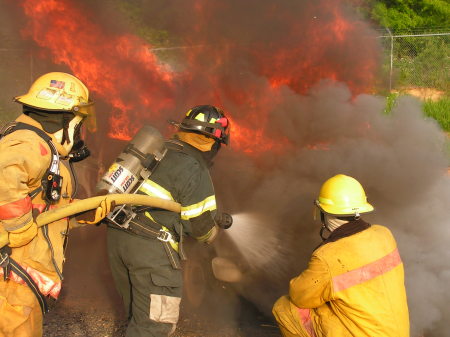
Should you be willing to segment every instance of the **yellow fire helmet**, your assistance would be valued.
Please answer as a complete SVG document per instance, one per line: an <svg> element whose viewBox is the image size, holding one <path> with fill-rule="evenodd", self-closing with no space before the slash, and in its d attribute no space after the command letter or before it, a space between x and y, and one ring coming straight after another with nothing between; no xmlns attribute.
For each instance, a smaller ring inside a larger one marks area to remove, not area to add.
<svg viewBox="0 0 450 337"><path fill-rule="evenodd" d="M70 74L59 72L50 72L39 77L31 86L28 93L14 98L16 102L39 109L50 111L70 111L77 115L88 118L88 125L89 129L95 128L95 116L94 103L89 100L89 92L86 86L76 77Z"/></svg>
<svg viewBox="0 0 450 337"><path fill-rule="evenodd" d="M318 198L315 203L319 209L328 214L339 216L358 216L363 213L367 213L373 211L374 207L367 202L367 198L364 190L361 184L355 179L349 176L341 174L339 174L327 180L322 186Z"/></svg>

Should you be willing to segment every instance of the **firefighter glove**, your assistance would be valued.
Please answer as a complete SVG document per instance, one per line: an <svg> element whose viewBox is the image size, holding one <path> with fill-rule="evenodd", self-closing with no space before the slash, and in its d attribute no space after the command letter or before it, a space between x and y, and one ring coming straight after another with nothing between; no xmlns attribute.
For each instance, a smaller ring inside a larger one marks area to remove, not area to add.
<svg viewBox="0 0 450 337"><path fill-rule="evenodd" d="M78 222L84 224L96 224L98 223L105 218L107 214L111 212L115 207L115 201L108 197L105 197L105 199L101 201L100 205L96 208L94 212L88 212L90 216L86 217L81 217L83 218L78 217Z"/></svg>
<svg viewBox="0 0 450 337"><path fill-rule="evenodd" d="M18 229L11 231L9 231L9 246L13 248L20 247L25 245L29 243L37 234L38 228L35 222L33 220L29 222L29 223L22 227Z"/></svg>

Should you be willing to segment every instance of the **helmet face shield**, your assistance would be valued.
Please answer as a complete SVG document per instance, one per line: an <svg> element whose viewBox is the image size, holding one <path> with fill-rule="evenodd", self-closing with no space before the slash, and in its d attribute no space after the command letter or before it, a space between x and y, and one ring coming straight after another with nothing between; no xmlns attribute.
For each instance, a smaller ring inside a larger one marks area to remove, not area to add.
<svg viewBox="0 0 450 337"><path fill-rule="evenodd" d="M73 110L74 114L84 117L84 123L89 131L90 132L94 132L97 130L95 104L92 101L91 102L85 103L81 103L80 105L74 106Z"/></svg>

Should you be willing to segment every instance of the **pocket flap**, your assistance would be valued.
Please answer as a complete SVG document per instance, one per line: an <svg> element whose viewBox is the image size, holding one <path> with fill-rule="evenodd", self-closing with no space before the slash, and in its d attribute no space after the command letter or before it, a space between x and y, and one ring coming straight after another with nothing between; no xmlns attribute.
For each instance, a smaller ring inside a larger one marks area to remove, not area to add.
<svg viewBox="0 0 450 337"><path fill-rule="evenodd" d="M182 275L180 270L176 270L174 269L170 270L169 269L162 271L158 271L158 273L151 273L151 278L154 285L164 287L181 287L182 285Z"/></svg>

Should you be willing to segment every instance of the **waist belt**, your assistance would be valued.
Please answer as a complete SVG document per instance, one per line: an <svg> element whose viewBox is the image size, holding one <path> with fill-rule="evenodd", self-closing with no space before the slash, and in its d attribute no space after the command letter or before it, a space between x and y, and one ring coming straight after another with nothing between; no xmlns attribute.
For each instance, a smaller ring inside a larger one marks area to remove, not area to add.
<svg viewBox="0 0 450 337"><path fill-rule="evenodd" d="M26 271L14 260L10 256L10 251L4 248L10 248L5 246L0 252L0 267L3 268L3 273L4 281L7 281L9 278L10 271L12 271L17 275L25 282L36 297L38 301L43 315L44 315L49 311L46 299L46 297L40 292L38 287L34 281Z"/></svg>
<svg viewBox="0 0 450 337"><path fill-rule="evenodd" d="M133 220L130 220L128 228L124 228L108 222L108 226L115 228L120 229L124 231L133 233L133 234L147 238L156 239L162 243L171 264L174 269L182 269L179 260L174 256L174 251L179 252L179 243L174 240L172 233L164 226L159 230L141 224ZM182 255L182 253L179 254Z"/></svg>

